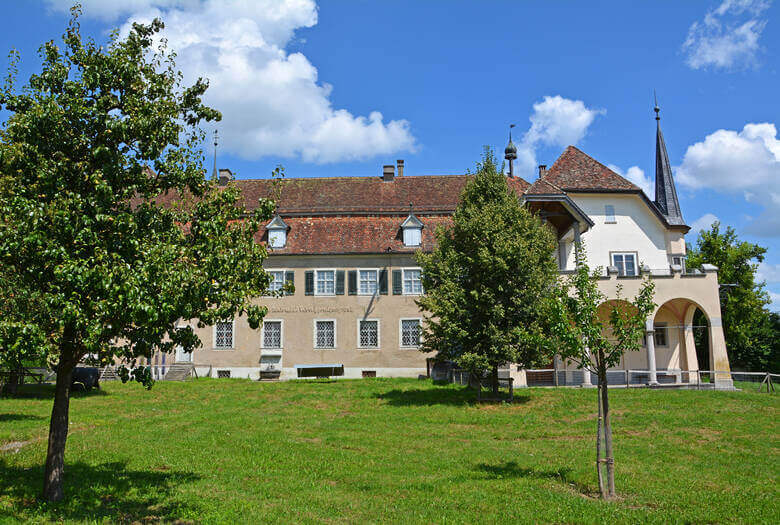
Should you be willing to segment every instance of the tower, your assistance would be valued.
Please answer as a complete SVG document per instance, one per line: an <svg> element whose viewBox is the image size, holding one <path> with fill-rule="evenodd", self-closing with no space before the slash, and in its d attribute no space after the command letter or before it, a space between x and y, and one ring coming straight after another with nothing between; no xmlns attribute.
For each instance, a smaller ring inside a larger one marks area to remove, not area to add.
<svg viewBox="0 0 780 525"><path fill-rule="evenodd" d="M513 177L513 160L517 159L517 149L512 141L511 130L515 125L510 123L509 140L508 144L505 150L505 159L509 161L509 177Z"/></svg>
<svg viewBox="0 0 780 525"><path fill-rule="evenodd" d="M656 145L655 186L655 204L666 218L669 224L674 225L685 225L681 212L675 185L664 139L660 126L660 110L656 98L654 110L656 114L655 118L657 122Z"/></svg>

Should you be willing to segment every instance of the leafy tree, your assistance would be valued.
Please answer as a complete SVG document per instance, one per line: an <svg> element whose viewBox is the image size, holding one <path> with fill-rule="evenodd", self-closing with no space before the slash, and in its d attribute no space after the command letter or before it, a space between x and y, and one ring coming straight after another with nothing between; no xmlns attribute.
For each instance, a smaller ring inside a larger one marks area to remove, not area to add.
<svg viewBox="0 0 780 525"><path fill-rule="evenodd" d="M555 235L549 227L523 207L517 195L509 188L505 177L497 167L494 155L487 147L481 162L477 163L476 173L463 190L451 226L436 232L437 248L431 253L418 252L417 259L422 269L422 278L425 294L417 302L424 314L422 352L437 352L439 358L451 360L461 367L475 373L492 372L492 384L494 395L498 393L498 367L508 362L520 363L528 367L537 366L549 359L545 334L546 319L545 306L551 290L557 285L558 269L554 257L556 244Z"/></svg>
<svg viewBox="0 0 780 525"><path fill-rule="evenodd" d="M723 329L731 366L736 369L767 370L773 357L779 351L773 343L778 338L773 333L768 306L770 301L763 282L756 282L757 264L763 261L766 248L747 242L739 240L733 228L728 227L722 232L720 222L715 222L708 231L701 230L695 247L689 246L687 252L687 267L692 269L699 268L705 263L712 264L719 268L718 274L721 285L720 296Z"/></svg>
<svg viewBox="0 0 780 525"><path fill-rule="evenodd" d="M596 466L600 492L603 500L615 497L614 459L609 400L607 384L607 370L619 364L622 356L628 351L636 351L641 348L647 319L656 306L653 301L654 285L648 278L644 280L636 297L630 303L622 297L622 287L618 287L616 297L608 299L598 288L598 281L601 274L599 268L592 273L586 263L583 248L578 248L576 252L576 270L559 289L552 313L551 335L556 342L561 358L574 361L588 373L595 372L598 378L598 405ZM607 481L605 486L603 472L606 464Z"/></svg>
<svg viewBox="0 0 780 525"><path fill-rule="evenodd" d="M50 41L41 47L42 68L19 92L15 88L17 58L12 61L8 78L0 94L0 106L10 113L0 132L0 263L14 279L0 284L0 309L18 313L0 321L6 332L21 321L37 337L45 336L47 343L40 345L58 366L45 469L43 497L52 501L62 499L71 377L74 367L88 355L96 355L104 362L148 356L158 350L170 353L179 344L188 352L201 345L192 328L176 329L176 319L198 319L201 326L243 314L256 329L267 309L250 302L250 298L265 294L271 279L261 268L267 251L252 239L262 223L272 215L273 203L265 200L250 214L240 204L240 192L233 184L223 187L205 178L201 148L205 134L198 124L219 119L221 114L201 103L208 83L201 79L185 88L173 58L157 35L164 25L157 19L148 25L134 24L126 39L113 32L107 49L81 37L78 22L79 8L75 8L61 47ZM157 197L172 191L178 205L166 205ZM135 379L151 385L148 373L135 369Z"/></svg>

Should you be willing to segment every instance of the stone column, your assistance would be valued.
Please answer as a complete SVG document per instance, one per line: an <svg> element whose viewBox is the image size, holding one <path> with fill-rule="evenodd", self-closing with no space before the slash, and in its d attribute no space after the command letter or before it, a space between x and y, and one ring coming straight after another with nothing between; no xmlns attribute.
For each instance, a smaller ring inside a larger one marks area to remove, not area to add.
<svg viewBox="0 0 780 525"><path fill-rule="evenodd" d="M722 321L720 317L712 317L710 320L709 340L710 348L710 368L718 373L714 374L715 389L734 389L733 382L730 372L730 368L722 326Z"/></svg>
<svg viewBox="0 0 780 525"><path fill-rule="evenodd" d="M653 320L649 319L646 322L646 339L647 359L649 374L649 385L657 385L656 361L655 356L654 333L654 325Z"/></svg>

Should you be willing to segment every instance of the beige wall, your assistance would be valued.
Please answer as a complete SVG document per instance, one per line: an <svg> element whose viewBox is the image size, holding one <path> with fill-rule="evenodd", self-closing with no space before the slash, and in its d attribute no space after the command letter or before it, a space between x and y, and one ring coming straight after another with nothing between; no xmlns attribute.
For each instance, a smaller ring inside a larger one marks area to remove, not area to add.
<svg viewBox="0 0 780 525"><path fill-rule="evenodd" d="M421 319L413 295L393 295L392 270L416 267L412 257L408 255L355 256L270 256L265 269L293 270L296 290L292 296L260 298L256 300L269 308L265 321L282 320L282 350L262 350L261 330L251 330L245 318L235 320L234 349L220 350L214 348L213 327L196 330L204 346L193 353L193 363L200 368L212 365L214 369L238 369L235 375L256 377L263 360L271 360L280 354L283 377L295 376L294 365L331 364L344 364L346 376L359 377L363 370L376 371L378 376L399 375L416 376L426 370L426 356L415 348L403 348L400 343L400 319ZM353 270L353 269L385 269L388 273L388 295L349 295L345 282L345 295L326 296L304 295L305 271L315 269ZM359 319L375 319L379 321L379 348L365 349L358 348L358 323ZM314 342L315 333L314 322L318 320L335 320L336 344L334 349L316 349Z"/></svg>

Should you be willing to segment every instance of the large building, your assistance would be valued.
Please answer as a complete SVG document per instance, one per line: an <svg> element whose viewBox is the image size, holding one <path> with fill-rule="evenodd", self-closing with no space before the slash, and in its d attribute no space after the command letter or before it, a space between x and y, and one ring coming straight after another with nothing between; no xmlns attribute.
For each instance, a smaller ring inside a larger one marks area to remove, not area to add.
<svg viewBox="0 0 780 525"><path fill-rule="evenodd" d="M284 179L277 194L277 214L256 239L270 246L266 269L272 273L274 289L293 282L295 291L284 296L256 299L269 307L261 330L252 330L244 317L196 330L204 345L190 354L178 352L174 361L192 363L200 375L295 378L308 367L327 365L343 366L344 377L415 376L426 373L426 355L418 351L421 315L414 301L423 291L414 252L433 249L435 227L448 224L470 175L408 176L401 161L384 167L381 176L363 177ZM683 219L659 122L656 143L655 197L651 200L640 188L573 146L569 146L548 170L542 165L534 183L509 175L508 183L525 205L542 214L557 233L559 245L557 256L562 275L574 269L574 245L584 240L589 266L605 269L599 285L607 297L615 297L618 284L630 298L637 292L643 275L649 273L655 284L655 302L659 305L648 322L644 350L630 354L611 373L623 378L626 370L642 371L631 376L638 382L691 383L700 367L727 372L729 367L721 323L717 269L706 265L703 272L685 270L685 235L689 230ZM234 180L242 190L247 208L272 193L271 180ZM695 352L693 322L697 308L707 317L707 350ZM594 379L571 363L555 362L567 384L588 384ZM509 365L510 372L520 386L529 379L525 372ZM730 387L729 374L715 374L717 386ZM514 154L512 141L506 151L510 164ZM220 176L230 178L229 172L221 169Z"/></svg>

